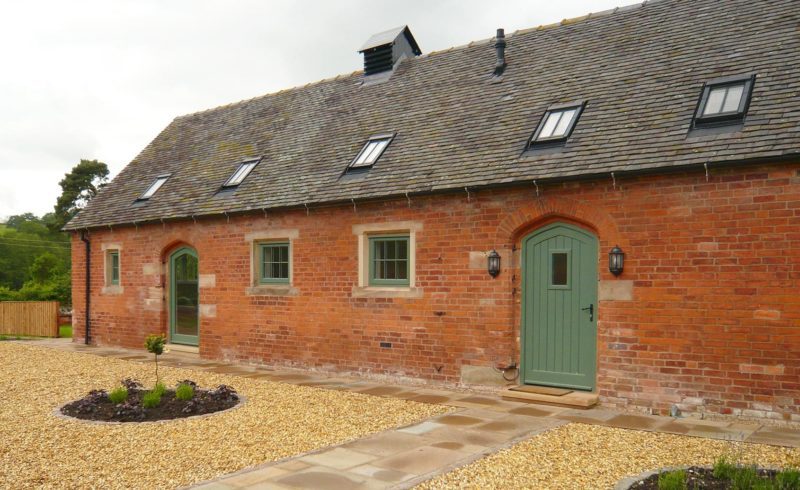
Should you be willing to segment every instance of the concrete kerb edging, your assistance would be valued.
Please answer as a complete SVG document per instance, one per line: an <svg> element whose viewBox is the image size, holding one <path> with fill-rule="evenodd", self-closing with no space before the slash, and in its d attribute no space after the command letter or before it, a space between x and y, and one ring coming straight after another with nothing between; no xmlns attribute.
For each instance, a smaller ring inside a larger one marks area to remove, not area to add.
<svg viewBox="0 0 800 490"><path fill-rule="evenodd" d="M628 490L636 483L649 477L663 472L686 469L690 466L684 466L682 467L667 467L655 470L649 470L634 476L624 478L617 483L613 488L613 490Z"/></svg>
<svg viewBox="0 0 800 490"><path fill-rule="evenodd" d="M61 419L80 422L81 423L97 425L129 425L152 424L157 424L172 423L182 421L205 418L223 414L230 412L239 408L246 404L246 398L243 394L235 393L240 400L237 404L227 409L209 413L176 418L151 421L130 422L112 421L103 421L82 419L62 413L62 409L67 405L75 402L75 400L65 403L59 406L53 411L53 415Z"/></svg>

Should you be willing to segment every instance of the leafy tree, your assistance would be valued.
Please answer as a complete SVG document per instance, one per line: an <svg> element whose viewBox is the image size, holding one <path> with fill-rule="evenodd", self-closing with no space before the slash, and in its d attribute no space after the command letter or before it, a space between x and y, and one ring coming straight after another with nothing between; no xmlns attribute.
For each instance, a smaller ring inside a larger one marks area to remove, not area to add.
<svg viewBox="0 0 800 490"><path fill-rule="evenodd" d="M55 213L47 213L43 215L40 221L51 231L57 231L61 234L66 237L66 235L60 232L61 227L58 226L58 219Z"/></svg>
<svg viewBox="0 0 800 490"><path fill-rule="evenodd" d="M44 222L32 213L25 213L20 215L16 215L9 217L6 223L6 230L36 235L44 237L45 236L53 235L52 231L48 229ZM66 238L60 233L53 237L66 242Z"/></svg>
<svg viewBox="0 0 800 490"><path fill-rule="evenodd" d="M66 306L71 305L71 288L69 235L61 231L66 222L88 203L108 181L109 170L105 164L96 160L82 160L59 182L63 192L58 198L53 213L46 214L40 218L32 213L25 213L9 217L4 226L0 226L0 301L16 300L31 301L56 300Z"/></svg>
<svg viewBox="0 0 800 490"><path fill-rule="evenodd" d="M145 340L145 347L149 353L154 354L155 362L156 388L160 382L158 371L158 356L166 352L165 349L166 337L162 334L149 334Z"/></svg>
<svg viewBox="0 0 800 490"><path fill-rule="evenodd" d="M60 302L62 306L72 306L72 299L71 295L72 291L71 282L71 274L69 271L65 271L58 274L51 279L52 288L55 298Z"/></svg>
<svg viewBox="0 0 800 490"><path fill-rule="evenodd" d="M45 225L43 220L30 213L10 217L6 226L0 228L0 301L19 300L56 300L66 306L71 305L69 236L61 232L53 232Z"/></svg>
<svg viewBox="0 0 800 490"><path fill-rule="evenodd" d="M29 269L29 280L38 284L42 284L53 278L58 273L63 272L63 260L59 260L53 253L45 252L34 259L34 260Z"/></svg>
<svg viewBox="0 0 800 490"><path fill-rule="evenodd" d="M4 286L0 286L0 301L14 301L18 299L17 292L8 288Z"/></svg>
<svg viewBox="0 0 800 490"><path fill-rule="evenodd" d="M20 226L28 222L36 222L40 220L32 213L24 213L19 215L10 216L5 224L9 228L20 230Z"/></svg>
<svg viewBox="0 0 800 490"><path fill-rule="evenodd" d="M107 184L109 172L106 164L95 160L88 160L82 159L59 183L62 189L62 193L55 206L54 218L50 224L52 230L60 230L81 209L85 207L87 203L97 195L98 191Z"/></svg>

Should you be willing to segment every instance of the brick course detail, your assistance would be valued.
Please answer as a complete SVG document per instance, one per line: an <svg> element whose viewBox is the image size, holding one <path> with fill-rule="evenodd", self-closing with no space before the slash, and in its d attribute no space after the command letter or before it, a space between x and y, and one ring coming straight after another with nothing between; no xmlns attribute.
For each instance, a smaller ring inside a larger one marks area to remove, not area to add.
<svg viewBox="0 0 800 490"><path fill-rule="evenodd" d="M593 230L600 242L598 265L601 281L632 281L631 299L599 301L597 391L603 403L666 414L674 403L684 410L800 419L800 164L745 167L694 172L541 185L538 196L533 186L440 195L348 205L225 218L92 230L92 342L140 348L147 333L167 331L166 264L171 251L185 244L198 250L201 287L200 354L204 357L345 372L419 378L444 383L459 383L462 366L504 366L519 361L520 297L519 245L522 238L537 227L560 220ZM423 223L416 235L416 285L422 297L352 297L358 282L358 239L352 225L401 221ZM273 229L298 230L293 242L293 295L245 294L252 283L250 268L251 250L245 236ZM75 341L83 341L85 256L83 244L75 233L72 244ZM103 243L121 244L121 295L103 294ZM494 248L503 251L501 275L494 279L476 265L480 253ZM625 272L617 279L607 271L607 251L618 243L626 253Z"/></svg>

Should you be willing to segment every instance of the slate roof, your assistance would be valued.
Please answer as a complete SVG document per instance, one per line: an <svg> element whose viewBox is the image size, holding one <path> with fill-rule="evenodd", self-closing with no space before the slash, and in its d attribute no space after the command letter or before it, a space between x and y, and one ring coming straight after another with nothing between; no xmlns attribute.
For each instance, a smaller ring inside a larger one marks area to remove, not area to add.
<svg viewBox="0 0 800 490"><path fill-rule="evenodd" d="M176 118L66 227L70 229L339 202L495 185L594 176L610 177L610 172L664 171L671 167L800 156L800 8L795 0L661 0L600 13L507 35L507 68L500 83L490 81L496 58L491 39L403 61L388 82L362 85L360 72ZM689 132L703 82L722 76L756 73L752 101L742 129L713 134ZM584 99L589 101L566 146L559 151L524 153L525 145L549 104ZM396 137L373 169L360 176L341 175L370 135L395 131ZM216 192L243 159L259 155L264 159L233 193ZM143 205L132 204L159 174L173 174L159 192Z"/></svg>

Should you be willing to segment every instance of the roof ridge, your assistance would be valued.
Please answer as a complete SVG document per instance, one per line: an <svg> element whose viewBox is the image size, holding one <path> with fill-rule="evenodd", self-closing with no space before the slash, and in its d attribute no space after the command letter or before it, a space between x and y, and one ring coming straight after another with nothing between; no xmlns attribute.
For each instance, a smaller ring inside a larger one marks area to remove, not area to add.
<svg viewBox="0 0 800 490"><path fill-rule="evenodd" d="M619 13L625 13L639 9L653 3L659 3L666 0L645 0L630 5L622 6L618 6L613 8L595 12L590 12L580 16L569 18L565 18L558 22L547 24L542 24L536 27L517 30L510 34L510 36L543 30L561 27L576 24L580 22Z"/></svg>
<svg viewBox="0 0 800 490"><path fill-rule="evenodd" d="M667 0L644 0L630 5L616 7L596 12L592 12L577 17L565 18L558 22L547 24L541 24L535 27L519 29L507 35L507 38L532 32L572 25L588 20L613 14L632 11L653 3L659 3ZM245 104L249 102L283 93L307 88L341 79L355 76L363 73L364 69L321 79L301 85L297 85L240 100L177 116L175 120L191 117L223 109ZM495 37L491 37L475 40L462 44L424 53L417 57L422 59L472 47L478 45L490 43Z"/></svg>
<svg viewBox="0 0 800 490"><path fill-rule="evenodd" d="M346 78L351 77L358 74L363 73L363 70L356 70L350 73L339 74L335 76L325 78L312 82L301 85L297 85L290 87L244 99L188 113L175 117L176 120L199 115L205 113L210 112L243 104L259 99L276 95L286 92L308 88L313 86Z"/></svg>
<svg viewBox="0 0 800 490"><path fill-rule="evenodd" d="M643 0L640 2L629 5L616 7L596 12L590 12L580 16L569 18L565 18L560 21L548 24L541 24L535 27L520 29L506 35L507 39L517 35L576 24L583 21L600 17L604 17L612 14L632 11L653 3L659 3L667 0ZM471 41L467 43L425 53L419 56L421 58L448 52L455 50L468 48L477 45L490 42L494 40L494 36L490 37Z"/></svg>

